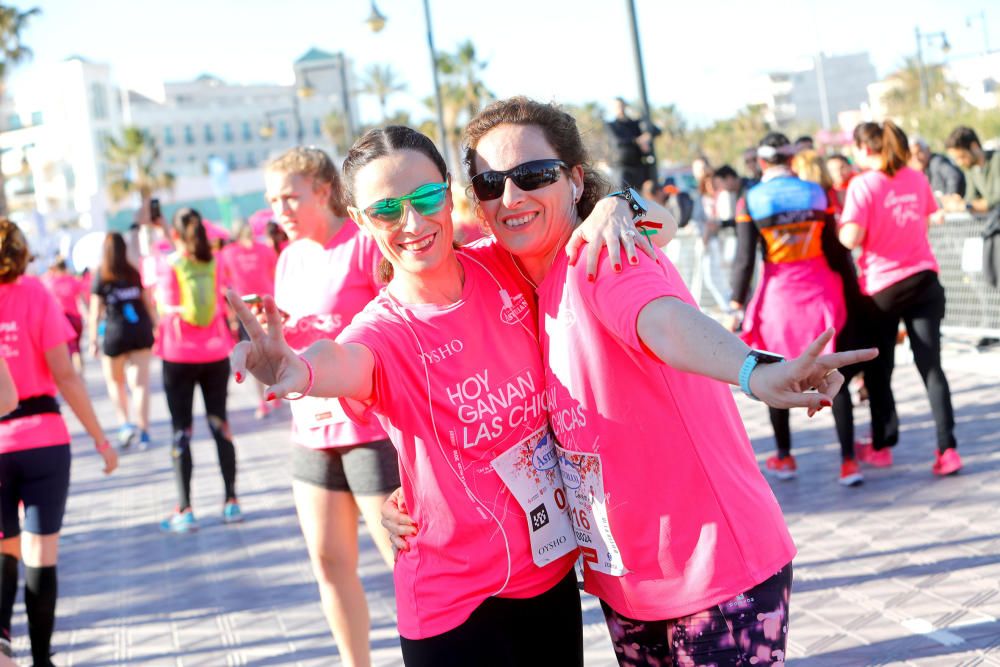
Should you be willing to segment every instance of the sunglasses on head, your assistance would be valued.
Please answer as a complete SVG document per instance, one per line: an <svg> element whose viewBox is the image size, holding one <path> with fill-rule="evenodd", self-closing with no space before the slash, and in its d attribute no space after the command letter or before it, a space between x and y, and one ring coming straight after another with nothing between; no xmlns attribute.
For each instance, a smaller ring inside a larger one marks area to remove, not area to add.
<svg viewBox="0 0 1000 667"><path fill-rule="evenodd" d="M400 224L404 218L404 209L407 202L414 211L422 216L426 216L436 214L444 208L448 187L448 183L429 183L419 187L410 193L399 197L381 199L363 209L363 213L375 226L388 230L393 228Z"/></svg>
<svg viewBox="0 0 1000 667"><path fill-rule="evenodd" d="M532 191L549 185L558 181L561 176L561 169L569 169L568 165L563 161L556 159L544 159L526 162L505 171L484 171L474 176L471 181L473 190L478 200L485 201L497 199L503 195L506 179L510 178L518 188L524 191Z"/></svg>

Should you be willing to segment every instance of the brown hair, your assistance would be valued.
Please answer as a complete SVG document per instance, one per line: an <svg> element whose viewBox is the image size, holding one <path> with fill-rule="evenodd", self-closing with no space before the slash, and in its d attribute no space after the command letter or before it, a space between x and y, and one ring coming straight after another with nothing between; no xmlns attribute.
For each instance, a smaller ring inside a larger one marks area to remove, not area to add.
<svg viewBox="0 0 1000 667"><path fill-rule="evenodd" d="M327 184L330 188L330 194L327 204L330 211L339 217L347 217L346 205L344 201L343 189L337 168L331 158L322 149L311 147L296 147L290 149L272 160L266 165L266 171L288 174L295 174L311 178L314 184Z"/></svg>
<svg viewBox="0 0 1000 667"><path fill-rule="evenodd" d="M907 165L910 155L909 145L905 133L890 120L885 120L882 125L872 122L862 123L855 127L853 134L855 144L859 147L866 147L872 152L880 155L883 162L882 171L891 177L903 167Z"/></svg>
<svg viewBox="0 0 1000 667"><path fill-rule="evenodd" d="M128 260L125 240L120 233L113 232L106 235L103 244L102 259L98 274L102 282L110 282L118 280L133 284L141 284L140 273Z"/></svg>
<svg viewBox="0 0 1000 667"><path fill-rule="evenodd" d="M543 133L547 142L555 151L557 157L572 167L580 165L584 173L583 192L577 204L578 215L585 219L592 211L597 202L610 191L610 185L602 175L592 168L588 154L574 118L554 104L542 103L523 96L518 96L495 102L478 113L467 125L463 138L464 150L463 161L470 179L476 175L476 146L487 133L501 125L507 124L538 127Z"/></svg>
<svg viewBox="0 0 1000 667"><path fill-rule="evenodd" d="M825 192L833 188L833 182L822 156L814 150L808 149L799 152L792 159L791 167L800 179L819 184Z"/></svg>
<svg viewBox="0 0 1000 667"><path fill-rule="evenodd" d="M12 283L25 273L30 259L30 254L25 236L18 226L7 218L0 218L0 284Z"/></svg>
<svg viewBox="0 0 1000 667"><path fill-rule="evenodd" d="M211 261L213 256L212 251L200 213L192 208L182 208L175 213L173 220L173 226L184 242L186 252L198 261L205 262Z"/></svg>

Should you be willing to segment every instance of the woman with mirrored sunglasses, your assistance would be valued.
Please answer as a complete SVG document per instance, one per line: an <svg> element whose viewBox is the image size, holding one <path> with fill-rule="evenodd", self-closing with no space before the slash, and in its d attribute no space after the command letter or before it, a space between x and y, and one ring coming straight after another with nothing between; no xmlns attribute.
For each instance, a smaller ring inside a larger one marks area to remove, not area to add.
<svg viewBox="0 0 1000 667"><path fill-rule="evenodd" d="M564 487L584 565L586 590L600 597L621 665L676 664L684 655L697 664L768 664L783 661L793 546L778 505L759 471L727 382L778 407L807 406L812 414L840 388L838 365L873 356L873 352L817 356L833 330L818 338L803 356L785 363L749 348L714 321L699 312L673 265L662 254L657 263L640 256L637 265L617 276L607 269L610 260L602 254L598 276L567 264L562 252L582 216L608 191L603 179L591 169L574 119L556 107L520 97L493 103L467 126L465 162L474 184L481 173L510 174L543 160L561 160L566 175L548 187L524 189L512 178L486 192L478 205L497 241L511 252L510 265L536 288L549 411ZM398 536L409 533L408 522L384 507L384 524Z"/></svg>
<svg viewBox="0 0 1000 667"><path fill-rule="evenodd" d="M370 131L353 146L343 166L353 218L381 248L388 285L335 340L317 340L299 355L284 341L281 319L272 299L264 299L267 333L237 298L230 298L251 339L235 348L232 361L238 373L249 370L279 396L339 397L344 412L359 425L380 423L398 450L405 505L422 529L398 557L394 572L403 658L407 665L467 665L582 664L582 633L579 595L572 569L577 550L552 445L537 337L537 320L529 285L490 238L457 250L453 245L452 202L446 165L428 138L409 128L393 126ZM605 233L618 245L620 228L613 222L595 226L592 237ZM625 205L608 208L624 214Z"/></svg>

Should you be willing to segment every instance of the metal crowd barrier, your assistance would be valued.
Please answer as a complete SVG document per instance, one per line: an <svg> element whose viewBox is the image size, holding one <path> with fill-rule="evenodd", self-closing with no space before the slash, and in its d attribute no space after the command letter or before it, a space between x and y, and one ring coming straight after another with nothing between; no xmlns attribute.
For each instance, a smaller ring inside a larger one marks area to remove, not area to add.
<svg viewBox="0 0 1000 667"><path fill-rule="evenodd" d="M981 234L986 224L986 216L960 213L946 215L944 224L930 226L930 238L932 247L940 266L940 278L946 290L946 315L942 326L944 330L959 333L971 333L983 336L1000 337L1000 289L991 286L984 280L983 265L983 241Z"/></svg>
<svg viewBox="0 0 1000 667"><path fill-rule="evenodd" d="M930 232L931 245L940 266L940 278L946 290L946 315L942 327L945 332L983 336L1000 337L1000 289L991 286L985 281L983 271L983 242L981 233L985 226L985 215L947 214L944 225L931 225ZM717 241L718 255L713 263L704 260L709 251L699 238L694 224L679 230L677 237L666 247L666 252L677 268L698 304L710 314L718 316L722 313L709 283L713 281L728 301L730 275L736 242L733 229L721 229Z"/></svg>

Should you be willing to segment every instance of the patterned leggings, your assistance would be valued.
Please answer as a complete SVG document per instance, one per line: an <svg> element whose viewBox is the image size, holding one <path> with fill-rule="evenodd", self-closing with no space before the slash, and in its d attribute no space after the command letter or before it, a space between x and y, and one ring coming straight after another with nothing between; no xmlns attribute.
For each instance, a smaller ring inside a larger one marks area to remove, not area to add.
<svg viewBox="0 0 1000 667"><path fill-rule="evenodd" d="M788 624L789 601L792 578L792 566L790 562L780 571L759 585L719 605L681 618L659 621L640 621L621 616L602 601L602 605L619 664L623 667L719 667L761 665L784 666Z"/></svg>

